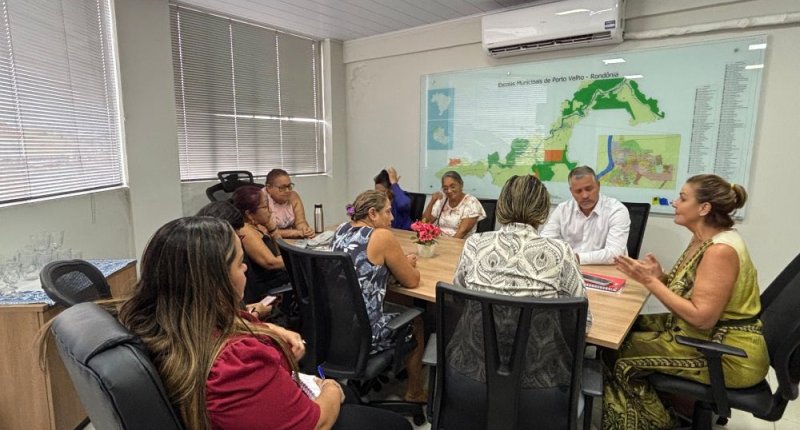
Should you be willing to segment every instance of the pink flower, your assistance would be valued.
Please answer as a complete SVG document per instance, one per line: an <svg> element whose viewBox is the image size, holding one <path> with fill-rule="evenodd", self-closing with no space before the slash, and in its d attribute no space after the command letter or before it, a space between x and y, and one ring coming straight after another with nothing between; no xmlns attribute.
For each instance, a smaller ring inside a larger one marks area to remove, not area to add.
<svg viewBox="0 0 800 430"><path fill-rule="evenodd" d="M436 243L436 238L442 233L439 227L432 224L418 221L411 224L411 230L417 232L416 237L412 238L417 243L427 245Z"/></svg>

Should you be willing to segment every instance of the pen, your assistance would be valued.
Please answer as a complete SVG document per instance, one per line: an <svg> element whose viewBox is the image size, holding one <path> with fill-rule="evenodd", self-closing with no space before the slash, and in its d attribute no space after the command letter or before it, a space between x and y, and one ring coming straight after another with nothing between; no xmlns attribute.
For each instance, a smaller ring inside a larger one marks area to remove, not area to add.
<svg viewBox="0 0 800 430"><path fill-rule="evenodd" d="M322 379L325 379L325 376L321 365L318 365L317 368L319 377Z"/></svg>

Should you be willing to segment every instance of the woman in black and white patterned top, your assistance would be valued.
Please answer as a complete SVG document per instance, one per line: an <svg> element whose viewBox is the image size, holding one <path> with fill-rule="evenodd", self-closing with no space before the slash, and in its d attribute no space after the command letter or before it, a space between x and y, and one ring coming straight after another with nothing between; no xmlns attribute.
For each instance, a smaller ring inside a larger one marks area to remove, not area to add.
<svg viewBox="0 0 800 430"><path fill-rule="evenodd" d="M537 230L547 218L550 205L547 189L535 176L512 176L504 185L497 203L496 216L501 226L499 230L476 234L467 239L455 273L454 283L468 289L519 297L530 296L548 298L585 296L581 274L573 252L567 244L561 240L545 238L538 235Z"/></svg>
<svg viewBox="0 0 800 430"><path fill-rule="evenodd" d="M499 230L475 234L467 239L455 273L453 283L467 289L509 296L551 298L585 296L584 284L574 253L566 243L557 239L544 238L538 235L537 228L546 221L550 205L548 191L536 176L512 176L504 186L497 202L496 217L501 226ZM534 362L528 364L523 374L523 388L550 387L569 383L570 370L564 366L563 354L569 354L569 349L563 344L556 323L542 320L542 324L553 325L554 330L544 329L530 338L540 346L550 344L544 350L547 357L536 357ZM482 336L475 335L482 332L480 311L467 309L447 349L447 357L453 368L466 377L485 382ZM495 316L501 329L516 326L516 316L509 313L496 312ZM498 339L510 345L513 339L498 332ZM587 315L587 331L591 323L591 314Z"/></svg>

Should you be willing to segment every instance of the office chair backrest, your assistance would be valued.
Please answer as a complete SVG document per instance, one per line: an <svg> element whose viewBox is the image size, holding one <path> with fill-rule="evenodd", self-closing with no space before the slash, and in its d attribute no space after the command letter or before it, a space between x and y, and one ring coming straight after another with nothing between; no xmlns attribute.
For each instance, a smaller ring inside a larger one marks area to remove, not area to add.
<svg viewBox="0 0 800 430"><path fill-rule="evenodd" d="M217 183L207 188L205 192L208 199L212 202L221 201L225 201L229 200L232 196L233 192L226 192L222 183Z"/></svg>
<svg viewBox="0 0 800 430"><path fill-rule="evenodd" d="M322 332L318 339L323 350L325 372L334 371L338 379L360 379L364 377L372 346L372 332L365 302L351 256L343 252L325 252L323 256L318 256L314 262L313 269L316 281L311 288L312 300L319 305L319 319Z"/></svg>
<svg viewBox="0 0 800 430"><path fill-rule="evenodd" d="M317 351L318 330L316 324L316 318L309 289L313 282L311 266L314 262L309 258L304 258L300 253L303 249L294 246L279 238L276 242L278 246L291 282L294 294L294 299L298 307L300 322L300 332L306 343L306 352L300 363L301 368L305 373L316 374L315 366L322 360Z"/></svg>
<svg viewBox="0 0 800 430"><path fill-rule="evenodd" d="M170 403L158 373L140 340L117 321L114 317L94 303L80 303L56 316L51 329L56 346L94 428L101 429L183 429L179 415Z"/></svg>
<svg viewBox="0 0 800 430"><path fill-rule="evenodd" d="M651 206L649 203L640 203L622 202L628 209L631 221L627 245L628 254L631 258L638 259L640 251Z"/></svg>
<svg viewBox="0 0 800 430"><path fill-rule="evenodd" d="M301 316L301 332L306 342L306 356L301 363L304 370L316 373L316 366L324 361L327 367L336 368L338 374L345 373L347 378L357 378L362 375L369 355L371 344L371 328L352 259L347 253L317 251L300 248L278 239L278 244L293 285Z"/></svg>
<svg viewBox="0 0 800 430"><path fill-rule="evenodd" d="M797 399L798 395L798 384L800 380L800 321L797 317L797 309L800 309L800 256L798 254L761 295L762 311L760 317L763 323L763 333L769 353L771 364L775 371L778 382L777 392L785 401Z"/></svg>
<svg viewBox="0 0 800 430"><path fill-rule="evenodd" d="M433 429L498 429L537 428L572 429L577 428L588 301L584 298L568 298L548 299L510 297L468 290L439 282L436 291L437 315L437 371Z"/></svg>
<svg viewBox="0 0 800 430"><path fill-rule="evenodd" d="M412 222L420 220L422 217L424 212L427 195L422 193L405 192L410 198L411 200L410 215Z"/></svg>
<svg viewBox="0 0 800 430"><path fill-rule="evenodd" d="M262 184L255 183L254 178L251 172L242 170L236 171L221 171L216 174L221 183L215 184L205 190L207 198L212 202L229 200L232 196L234 191L238 188L245 185L251 185L261 187L265 186Z"/></svg>
<svg viewBox="0 0 800 430"><path fill-rule="evenodd" d="M221 171L217 173L217 176L223 186L223 188L226 192L231 193L241 186L246 185L256 185L254 179L253 175L251 172L243 170L235 170L233 171Z"/></svg>
<svg viewBox="0 0 800 430"><path fill-rule="evenodd" d="M104 275L93 265L83 260L62 260L49 263L40 271L40 281L45 292L53 301L65 307L69 307L79 303L111 298L111 291Z"/></svg>
<svg viewBox="0 0 800 430"><path fill-rule="evenodd" d="M483 232L492 231L495 229L496 219L496 211L497 199L478 199L483 207L486 214L486 218L482 220L477 223L477 228L476 232L480 233Z"/></svg>

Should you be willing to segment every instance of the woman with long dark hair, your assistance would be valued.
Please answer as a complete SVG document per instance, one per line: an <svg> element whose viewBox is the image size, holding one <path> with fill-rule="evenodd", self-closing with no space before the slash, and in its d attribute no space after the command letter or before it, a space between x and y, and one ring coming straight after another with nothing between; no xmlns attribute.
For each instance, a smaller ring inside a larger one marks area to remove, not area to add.
<svg viewBox="0 0 800 430"><path fill-rule="evenodd" d="M240 235L249 268L247 275L247 287L245 291L245 302L250 303L257 302L265 297L270 290L288 284L290 280L278 248L267 228L271 215L265 190L256 186L249 185L240 187L235 191L232 198L234 206L242 213L244 222L242 228L237 230Z"/></svg>
<svg viewBox="0 0 800 430"><path fill-rule="evenodd" d="M188 217L169 222L157 231L146 247L141 262L141 278L133 296L121 306L119 320L142 339L159 371L170 399L177 408L188 429L322 429L339 428L410 429L408 422L393 413L355 405L341 405L345 395L339 384L332 379L318 380L321 394L313 400L300 389L292 372L297 369L296 361L304 354L304 345L299 335L274 325L261 323L238 307L244 293L246 267L240 241L229 223L210 217Z"/></svg>

